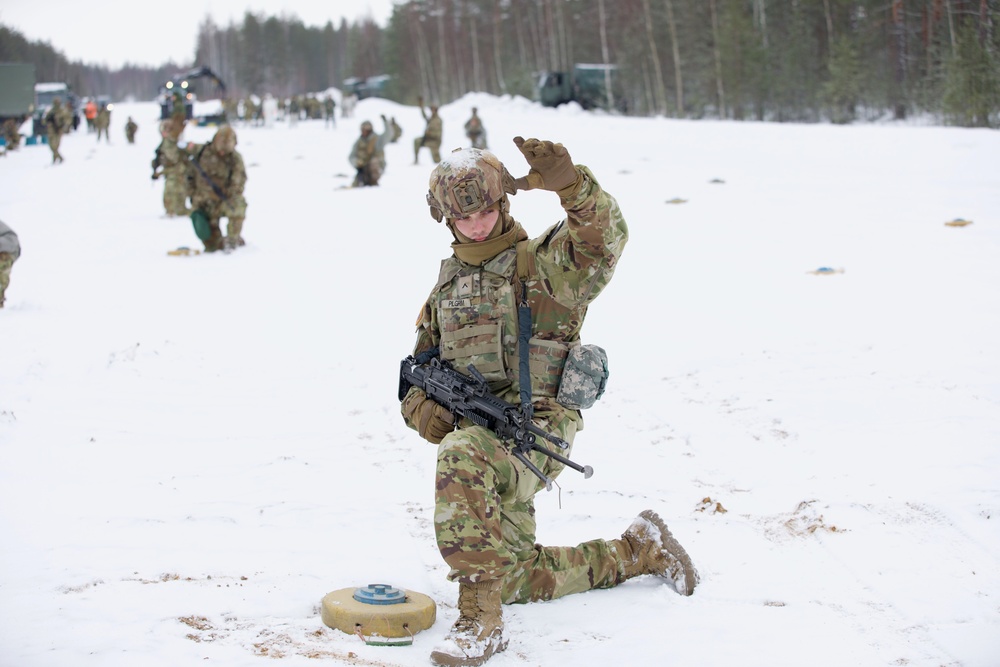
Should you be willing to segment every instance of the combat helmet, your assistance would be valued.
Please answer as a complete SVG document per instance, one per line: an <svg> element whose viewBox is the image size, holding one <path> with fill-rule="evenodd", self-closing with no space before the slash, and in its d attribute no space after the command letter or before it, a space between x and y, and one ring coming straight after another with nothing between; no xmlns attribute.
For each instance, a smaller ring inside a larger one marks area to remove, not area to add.
<svg viewBox="0 0 1000 667"><path fill-rule="evenodd" d="M233 152L237 143L237 139L235 131L230 125L223 125L216 133L212 141L218 150L229 153Z"/></svg>
<svg viewBox="0 0 1000 667"><path fill-rule="evenodd" d="M363 132L366 130L372 133L373 129L373 126L371 122L366 120L362 122L359 129Z"/></svg>
<svg viewBox="0 0 1000 667"><path fill-rule="evenodd" d="M432 217L439 222L443 219L465 218L484 210L500 202L502 214L506 214L509 209L507 195L517 193L514 179L496 156L488 150L473 148L462 148L454 151L443 159L432 172L429 181L429 191L426 197Z"/></svg>

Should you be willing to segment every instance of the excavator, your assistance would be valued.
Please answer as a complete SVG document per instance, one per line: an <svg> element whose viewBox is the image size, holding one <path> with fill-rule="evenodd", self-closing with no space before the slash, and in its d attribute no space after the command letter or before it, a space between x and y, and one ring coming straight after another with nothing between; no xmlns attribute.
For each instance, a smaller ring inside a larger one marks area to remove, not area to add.
<svg viewBox="0 0 1000 667"><path fill-rule="evenodd" d="M184 73L177 73L169 80L161 85L158 97L161 108L161 120L166 120L172 116L175 106L183 103L185 119L194 121L200 126L222 124L226 122L225 102L227 98L227 92L225 84L209 67L205 66L192 69ZM220 102L218 109L210 113L194 116L194 102L198 97L194 89L195 82L200 79L207 79L213 86L209 92L219 98Z"/></svg>

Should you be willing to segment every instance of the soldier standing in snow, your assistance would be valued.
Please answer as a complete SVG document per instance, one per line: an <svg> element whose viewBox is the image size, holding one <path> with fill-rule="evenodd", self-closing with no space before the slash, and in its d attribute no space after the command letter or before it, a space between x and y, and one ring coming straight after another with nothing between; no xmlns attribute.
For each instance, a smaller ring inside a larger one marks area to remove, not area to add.
<svg viewBox="0 0 1000 667"><path fill-rule="evenodd" d="M5 291L9 284L10 276L10 272L14 263L20 256L21 250L17 234L6 224L0 221L0 308L3 308L5 300Z"/></svg>
<svg viewBox="0 0 1000 667"><path fill-rule="evenodd" d="M64 162L64 158L59 151L59 147L62 135L68 132L71 126L71 120L63 110L61 101L58 97L53 100L52 105L43 118L43 123L46 128L47 134L47 139L52 155L52 164Z"/></svg>
<svg viewBox="0 0 1000 667"><path fill-rule="evenodd" d="M221 249L230 251L246 244L241 235L247 204L243 194L247 177L242 156L236 151L237 137L232 127L226 124L217 131L209 144L188 144L187 149L193 167L192 220L207 252L213 252ZM219 222L223 216L228 219L226 236L222 236ZM204 234L198 229L201 223L208 227Z"/></svg>
<svg viewBox="0 0 1000 667"><path fill-rule="evenodd" d="M466 137L470 140L472 148L487 149L486 132L481 120L477 112L477 108L473 106L471 118L465 124Z"/></svg>
<svg viewBox="0 0 1000 667"><path fill-rule="evenodd" d="M603 190L587 166L575 166L562 144L517 137L513 140L531 168L528 175L515 181L493 153L471 147L451 153L431 174L427 199L433 218L445 221L454 238L453 255L442 263L438 281L420 314L414 355L435 351L459 370L473 363L501 399L520 404L520 381L530 383L535 424L571 443L583 424L579 409L593 402L571 395L577 386L567 380L581 351L580 332L589 305L609 282L628 238L628 229L615 199ZM652 510L641 512L619 539L587 541L575 547L544 547L537 544L533 497L545 483L523 467L491 430L455 416L416 387L409 387L400 406L406 424L430 442L438 444L434 517L437 546L450 569L449 579L459 583L458 618L442 645L430 654L435 665L458 666L480 665L508 645L500 605L545 600L594 589L613 587L632 577L649 574L665 577L679 594L690 595L699 579L689 557ZM508 194L536 188L557 193L567 218L532 240L509 212ZM517 310L523 296L531 310L530 346L520 340ZM556 477L564 466L534 450L526 455L546 476ZM530 369L530 378L520 378L521 361Z"/></svg>
<svg viewBox="0 0 1000 667"><path fill-rule="evenodd" d="M107 105L102 105L96 116L95 125L97 132L97 141L99 142L103 132L103 134L107 142L110 142L109 134L109 130L111 111Z"/></svg>
<svg viewBox="0 0 1000 667"><path fill-rule="evenodd" d="M441 159L440 154L440 148L442 140L443 130L443 125L442 120L438 114L438 107L434 105L430 106L430 115L427 114L424 108L423 98L421 96L418 100L421 113L426 122L425 133L421 136L414 139L414 165L418 165L419 152L421 147L429 147L434 163L439 163Z"/></svg>
<svg viewBox="0 0 1000 667"><path fill-rule="evenodd" d="M138 126L130 115L125 127L126 137L129 144L135 144L135 134L138 128Z"/></svg>

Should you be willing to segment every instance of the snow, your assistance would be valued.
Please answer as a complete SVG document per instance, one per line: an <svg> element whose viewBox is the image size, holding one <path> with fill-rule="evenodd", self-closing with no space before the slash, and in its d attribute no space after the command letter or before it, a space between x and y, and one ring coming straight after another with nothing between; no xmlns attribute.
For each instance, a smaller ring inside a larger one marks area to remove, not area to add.
<svg viewBox="0 0 1000 667"><path fill-rule="evenodd" d="M992 666L1000 664L1000 296L1000 135L994 131L887 124L845 127L594 116L572 107L544 109L525 99L474 94L441 108L445 148L465 145L462 126L476 105L498 156L517 178L526 168L510 137L560 140L618 199L632 234L613 281L590 310L583 340L608 349L611 376L606 394L587 415L572 458L596 470L589 480L569 469L537 500L539 542L554 545L617 537L643 508L658 511L699 568L702 583L690 598L647 576L612 589L504 609L511 645L489 665ZM200 247L188 219L162 217L162 181L150 182L158 110L154 102L116 104L109 145L80 129L61 143L66 163L52 167L47 146L25 146L0 161L0 218L17 230L23 246L0 322L0 662L19 667L262 665L266 655L284 664L422 665L455 619L456 590L432 539L434 448L402 425L396 397L399 361L412 350L414 320L452 240L424 206L430 156L412 167L412 141L425 127L418 109L370 98L333 129L318 121L236 128L248 171L246 247L230 255L167 256L177 246ZM438 603L438 622L407 647L375 647L320 622L320 599L329 591L381 582L428 594ZM388 168L379 188L340 190L354 175L346 159L360 122L395 115L405 134L387 149ZM512 198L514 216L535 236L561 217L555 195L534 190ZM140 126L136 146L125 143L123 127L130 114ZM207 141L212 128L187 128L186 140ZM958 216L974 221L961 229L944 225Z"/></svg>

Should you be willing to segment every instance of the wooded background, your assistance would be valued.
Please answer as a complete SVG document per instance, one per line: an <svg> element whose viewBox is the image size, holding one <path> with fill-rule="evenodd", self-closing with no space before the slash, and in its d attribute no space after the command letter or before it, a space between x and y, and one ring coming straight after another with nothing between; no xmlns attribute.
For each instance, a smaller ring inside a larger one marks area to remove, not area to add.
<svg viewBox="0 0 1000 667"><path fill-rule="evenodd" d="M80 93L151 99L166 78L191 65L211 67L227 84L231 96L272 94L283 98L338 87L349 77L391 76L385 96L403 103L415 103L418 96L442 105L472 91L533 97L539 72L569 70L573 63L617 64L620 84L616 104L630 114L804 122L869 120L926 113L948 124L1000 127L1000 0L412 0L396 6L386 27L369 22L309 27L293 16L244 15L242 22L219 26L207 18L200 27L193 61L154 69L127 66L115 71L68 61L49 45L28 42L17 32L0 26L0 61L35 62L38 81L67 80Z"/></svg>

